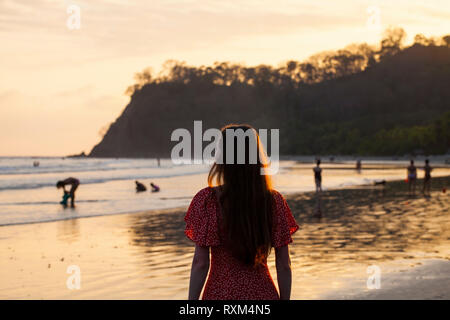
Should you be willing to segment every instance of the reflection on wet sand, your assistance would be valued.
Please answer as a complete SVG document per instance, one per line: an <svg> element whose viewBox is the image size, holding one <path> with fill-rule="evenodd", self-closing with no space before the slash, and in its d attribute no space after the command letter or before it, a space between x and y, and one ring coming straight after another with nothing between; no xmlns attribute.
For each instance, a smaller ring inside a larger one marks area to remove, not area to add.
<svg viewBox="0 0 450 320"><path fill-rule="evenodd" d="M57 236L58 240L64 241L70 243L75 241L79 239L80 233L79 219L69 219L67 220L62 220L57 223Z"/></svg>
<svg viewBox="0 0 450 320"><path fill-rule="evenodd" d="M434 258L447 258L446 254L435 251L435 246L450 243L450 226L448 222L448 212L449 206L448 195L438 191L449 181L445 178L434 180L434 188L435 192L432 197L417 196L413 198L408 197L406 183L398 182L391 182L385 187L362 187L324 192L322 196L322 204L323 214L321 219L315 219L311 213L314 211L314 198L312 194L301 194L287 198L296 218L302 225L301 231L295 235L294 242L301 243L300 247L293 245L304 259L327 262L328 261L351 260L358 262L368 262L372 260L380 260L415 257L413 252L420 252L422 258L424 253L431 253Z"/></svg>
<svg viewBox="0 0 450 320"><path fill-rule="evenodd" d="M184 234L184 226L185 228L184 216L185 212L179 209L175 212L167 210L160 212L138 214L129 216L130 226L133 232L133 243L139 246L145 247L162 246L173 246L175 250L182 247L188 247L192 246L192 242L187 239Z"/></svg>

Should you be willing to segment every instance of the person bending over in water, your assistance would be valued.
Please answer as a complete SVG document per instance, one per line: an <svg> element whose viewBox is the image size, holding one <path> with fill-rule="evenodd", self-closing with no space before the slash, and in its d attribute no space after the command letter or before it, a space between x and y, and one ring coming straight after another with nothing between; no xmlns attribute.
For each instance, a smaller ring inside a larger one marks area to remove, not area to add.
<svg viewBox="0 0 450 320"><path fill-rule="evenodd" d="M68 179L58 181L56 185L57 189L63 188L64 194L67 195L68 193L70 200L71 198L71 207L74 207L75 199L75 192L78 187L80 183L78 179L72 177L66 178ZM66 185L70 185L71 187L69 191L66 191L65 187ZM64 197L67 199L65 199L67 202L68 197ZM64 200L62 204L66 204Z"/></svg>
<svg viewBox="0 0 450 320"><path fill-rule="evenodd" d="M147 190L147 189L144 184L143 184L136 180L135 182L136 186L136 192L142 192Z"/></svg>
<svg viewBox="0 0 450 320"><path fill-rule="evenodd" d="M425 161L424 171L425 171L424 177L423 188L422 192L425 193L426 190L430 195L431 176L432 167L429 165L429 161L427 158Z"/></svg>
<svg viewBox="0 0 450 320"><path fill-rule="evenodd" d="M321 192L322 190L321 184L322 180L322 174L321 176L322 169L320 168L321 160L319 159L317 160L316 161L316 167L313 168L314 175L316 187L316 192Z"/></svg>
<svg viewBox="0 0 450 320"><path fill-rule="evenodd" d="M152 188L151 192L158 192L160 191L160 187L154 184L155 183L150 183L151 188Z"/></svg>
<svg viewBox="0 0 450 320"><path fill-rule="evenodd" d="M407 168L407 174L409 186L409 193L414 195L415 193L416 184L417 174L417 169L415 165L413 159L412 161L411 159L410 164Z"/></svg>
<svg viewBox="0 0 450 320"><path fill-rule="evenodd" d="M247 125L228 125L222 129L221 134L223 159L227 159L228 146L234 147L234 159L232 163L214 162L208 176L209 186L199 191L193 199L185 216L186 227L184 232L188 238L195 242L195 251L192 263L189 288L189 299L198 299L205 283L202 299L207 300L274 300L290 298L292 278L288 245L293 241L291 236L299 228L284 197L271 187L270 176L262 174L267 168L263 148L255 129ZM267 261L271 248L275 248L275 263L277 272L278 292L270 274ZM228 145L226 131L245 132L246 138L241 140L234 136ZM244 144L245 159L244 163L237 164L238 143ZM256 160L250 159L250 145L256 145L257 154L261 155Z"/></svg>

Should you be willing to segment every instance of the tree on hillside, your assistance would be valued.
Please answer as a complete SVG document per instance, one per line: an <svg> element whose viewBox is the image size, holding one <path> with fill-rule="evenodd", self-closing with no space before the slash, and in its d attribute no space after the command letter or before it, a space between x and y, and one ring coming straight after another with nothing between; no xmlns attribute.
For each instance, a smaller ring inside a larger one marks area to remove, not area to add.
<svg viewBox="0 0 450 320"><path fill-rule="evenodd" d="M383 36L381 43L381 48L379 52L381 58L394 55L398 53L402 49L404 41L406 37L406 32L401 28L389 28L384 31Z"/></svg>
<svg viewBox="0 0 450 320"><path fill-rule="evenodd" d="M442 39L444 43L447 47L450 47L450 35L445 35L447 36L442 37Z"/></svg>

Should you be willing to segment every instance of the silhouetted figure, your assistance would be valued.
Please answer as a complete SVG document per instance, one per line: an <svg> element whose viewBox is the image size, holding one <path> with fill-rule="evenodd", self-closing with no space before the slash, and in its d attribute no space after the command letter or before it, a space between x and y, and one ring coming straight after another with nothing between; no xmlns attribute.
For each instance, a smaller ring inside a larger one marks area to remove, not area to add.
<svg viewBox="0 0 450 320"><path fill-rule="evenodd" d="M322 174L322 168L320 168L321 160L319 159L317 160L316 161L316 167L313 168L315 182L316 188L316 192L321 192L322 190L321 184L322 182L322 177L321 172Z"/></svg>
<svg viewBox="0 0 450 320"><path fill-rule="evenodd" d="M321 160L317 158L316 163L316 167L313 168L315 182L316 188L316 211L314 215L315 216L319 218L322 217L321 203L321 199L322 185L321 187L322 179L322 169L320 168Z"/></svg>
<svg viewBox="0 0 450 320"><path fill-rule="evenodd" d="M416 184L417 174L417 169L414 164L414 161L412 160L411 159L410 164L407 168L407 177L409 185L409 193L410 195L414 195L415 193Z"/></svg>
<svg viewBox="0 0 450 320"><path fill-rule="evenodd" d="M147 190L147 189L144 184L143 184L136 180L135 182L136 186L136 192L142 192Z"/></svg>
<svg viewBox="0 0 450 320"><path fill-rule="evenodd" d="M72 177L66 178L68 179L58 181L56 185L57 189L63 188L64 193L63 198L63 199L60 204L67 205L67 201L70 197L71 201L71 207L74 207L75 199L75 192L78 187L80 183L78 179ZM71 187L69 191L68 192L65 188L66 185L70 185Z"/></svg>
<svg viewBox="0 0 450 320"><path fill-rule="evenodd" d="M40 163L39 161L34 161L33 164L34 167L39 167Z"/></svg>
<svg viewBox="0 0 450 320"><path fill-rule="evenodd" d="M424 177L423 188L422 192L425 194L426 190L428 194L430 194L431 180L431 174L432 168L429 164L429 160L427 159L425 160L424 173Z"/></svg>
<svg viewBox="0 0 450 320"><path fill-rule="evenodd" d="M356 169L358 173L361 173L362 165L361 161L359 158L356 163Z"/></svg>
<svg viewBox="0 0 450 320"><path fill-rule="evenodd" d="M154 184L155 183L150 183L151 188L152 188L151 192L158 192L160 191L160 187Z"/></svg>

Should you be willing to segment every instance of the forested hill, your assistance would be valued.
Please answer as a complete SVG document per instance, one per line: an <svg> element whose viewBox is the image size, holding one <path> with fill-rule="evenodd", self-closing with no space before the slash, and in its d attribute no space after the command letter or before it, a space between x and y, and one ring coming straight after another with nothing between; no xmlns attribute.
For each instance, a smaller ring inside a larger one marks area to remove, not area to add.
<svg viewBox="0 0 450 320"><path fill-rule="evenodd" d="M132 98L121 115L109 128L100 143L93 148L89 156L102 157L145 157L168 156L174 143L170 141L171 132L177 128L193 129L193 120L203 120L203 130L210 128L219 128L228 123L249 123L258 128L280 128L280 153L287 155L353 154L366 155L399 155L419 153L432 154L445 154L450 148L450 36L434 39L428 39L420 35L416 36L414 45L407 47L401 46L405 35L402 29L387 30L378 48L363 44L349 46L341 50L319 54L303 62L289 61L277 68L265 65L250 67L227 63L217 63L212 66L193 67L176 61L168 61L159 75L155 76L147 69L136 75L136 84L127 89Z"/></svg>

